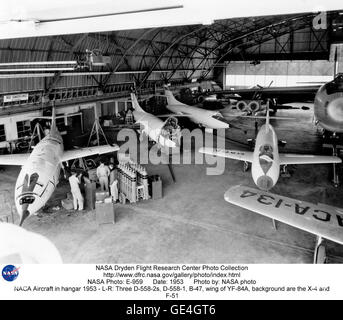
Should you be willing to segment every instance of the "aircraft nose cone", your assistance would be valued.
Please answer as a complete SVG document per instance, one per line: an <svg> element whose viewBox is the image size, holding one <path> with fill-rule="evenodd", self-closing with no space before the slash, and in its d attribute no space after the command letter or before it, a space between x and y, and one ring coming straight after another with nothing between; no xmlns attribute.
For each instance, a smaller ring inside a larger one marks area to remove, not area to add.
<svg viewBox="0 0 343 320"><path fill-rule="evenodd" d="M268 176L264 175L262 176L261 176L257 179L256 184L260 190L267 191L269 190L273 187L274 183L272 179Z"/></svg>
<svg viewBox="0 0 343 320"><path fill-rule="evenodd" d="M19 226L23 226L22 225L24 221L30 214L31 213L27 210L23 210L20 223L19 222Z"/></svg>
<svg viewBox="0 0 343 320"><path fill-rule="evenodd" d="M339 97L341 98L337 98L330 102L327 108L327 112L331 119L332 119L339 122L343 122L343 97Z"/></svg>

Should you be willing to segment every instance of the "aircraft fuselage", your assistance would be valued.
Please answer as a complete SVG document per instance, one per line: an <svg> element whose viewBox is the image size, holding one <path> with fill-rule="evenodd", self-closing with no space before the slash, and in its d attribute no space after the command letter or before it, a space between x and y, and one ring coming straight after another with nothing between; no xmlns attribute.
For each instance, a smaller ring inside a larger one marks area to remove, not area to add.
<svg viewBox="0 0 343 320"><path fill-rule="evenodd" d="M272 188L277 182L279 177L280 169L280 162L278 148L278 139L276 134L273 128L270 124L266 124L262 126L257 135L256 140L251 170L252 170L252 176L255 183L260 189L266 191Z"/></svg>
<svg viewBox="0 0 343 320"><path fill-rule="evenodd" d="M229 125L220 114L219 112L212 111L186 105L181 104L179 105L167 105L166 107L171 111L176 114L183 114L188 116L190 120L194 122L207 128L214 129L225 129L229 128ZM220 120L221 117L224 120Z"/></svg>
<svg viewBox="0 0 343 320"><path fill-rule="evenodd" d="M314 103L314 115L319 125L326 130L332 132L339 133L343 133L343 74L337 76L334 80L320 87L316 95Z"/></svg>
<svg viewBox="0 0 343 320"><path fill-rule="evenodd" d="M52 132L42 139L34 148L27 161L22 167L16 182L15 189L15 202L17 211L20 216L34 214L44 206L53 193L58 183L61 166L61 160L64 150L62 137L57 130L52 130Z"/></svg>
<svg viewBox="0 0 343 320"><path fill-rule="evenodd" d="M164 137L161 135L162 129L164 126L164 122L160 119L151 114L135 110L134 109L133 114L136 122L140 124L144 127L143 131L146 135L150 137L150 139L160 144L161 146L166 147L175 148L177 144L173 141Z"/></svg>

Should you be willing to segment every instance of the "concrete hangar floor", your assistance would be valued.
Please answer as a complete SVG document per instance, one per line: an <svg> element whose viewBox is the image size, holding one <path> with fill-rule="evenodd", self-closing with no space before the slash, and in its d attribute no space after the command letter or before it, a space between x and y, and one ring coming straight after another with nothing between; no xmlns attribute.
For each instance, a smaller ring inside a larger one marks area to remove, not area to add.
<svg viewBox="0 0 343 320"><path fill-rule="evenodd" d="M73 212L65 210L42 212L27 219L22 226L26 229L44 235L56 245L65 263L312 263L315 236L281 223L277 224L278 230L274 229L269 219L225 202L223 195L229 187L239 184L255 187L250 172L243 172L243 162L226 159L226 169L222 175L206 175L207 164L173 165L176 180L174 184L167 165L146 165L149 175L157 174L161 176L163 184L163 199L142 201L136 204L116 205L117 223L97 225L94 211ZM343 208L342 186L335 188L331 182L332 174L331 165L304 165L291 167L291 178L281 177L271 192L311 202L321 202ZM316 129L312 121L312 111L285 110L277 112L279 116L293 117L298 120L276 120L272 121L280 140L287 140L284 152L320 153L321 143ZM229 129L226 133L226 147L234 149L247 149L242 144L249 138L254 138L254 123L249 119L241 120L235 119L234 123L247 130L247 134L237 129ZM5 171L0 173L0 189L13 190L19 169L14 167L7 167ZM329 241L325 241L329 263L343 263L343 247ZM51 201L68 191L69 185L62 181ZM194 155L197 151L193 149L189 151ZM234 140L239 143L234 143L228 139Z"/></svg>

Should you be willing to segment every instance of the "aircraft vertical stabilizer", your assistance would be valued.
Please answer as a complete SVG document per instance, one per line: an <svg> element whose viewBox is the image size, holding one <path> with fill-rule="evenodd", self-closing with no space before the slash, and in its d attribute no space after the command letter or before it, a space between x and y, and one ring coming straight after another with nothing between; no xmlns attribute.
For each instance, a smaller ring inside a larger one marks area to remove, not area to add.
<svg viewBox="0 0 343 320"><path fill-rule="evenodd" d="M165 89L165 95L167 98L167 103L170 105L180 105L181 103L177 100L175 98L173 94L169 89Z"/></svg>
<svg viewBox="0 0 343 320"><path fill-rule="evenodd" d="M137 111L142 112L146 113L145 112L141 107L139 104L135 94L133 93L131 93L131 95L132 107Z"/></svg>

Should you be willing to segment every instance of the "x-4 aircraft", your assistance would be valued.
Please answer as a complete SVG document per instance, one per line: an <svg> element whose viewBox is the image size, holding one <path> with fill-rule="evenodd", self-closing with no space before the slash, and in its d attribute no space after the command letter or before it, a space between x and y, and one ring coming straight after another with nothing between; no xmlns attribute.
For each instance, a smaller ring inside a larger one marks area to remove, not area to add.
<svg viewBox="0 0 343 320"><path fill-rule="evenodd" d="M31 153L22 154L0 155L0 164L5 165L16 165L21 166L21 170L17 178L15 189L15 203L20 219L20 226L29 215L37 213L47 202L53 193L59 181L60 172L63 167L63 162L96 154L103 154L118 151L119 147L116 145L112 146L108 145L83 148L65 151L64 149L62 137L56 125L56 119L55 108L53 108L52 122L50 132L36 145Z"/></svg>
<svg viewBox="0 0 343 320"><path fill-rule="evenodd" d="M246 163L251 163L252 178L259 189L266 191L270 189L277 183L280 172L280 166L295 164L316 164L341 163L342 161L339 157L333 156L310 155L294 154L282 153L284 154L279 154L278 146L279 142L275 131L273 127L269 122L270 118L275 118L269 116L269 108L267 108L266 124L262 125L257 135L254 150L254 152L233 150L213 149L205 147L200 148L198 152L202 153L244 161Z"/></svg>

